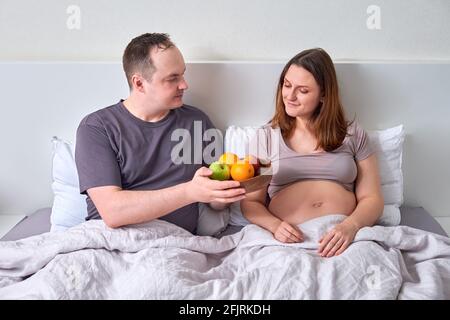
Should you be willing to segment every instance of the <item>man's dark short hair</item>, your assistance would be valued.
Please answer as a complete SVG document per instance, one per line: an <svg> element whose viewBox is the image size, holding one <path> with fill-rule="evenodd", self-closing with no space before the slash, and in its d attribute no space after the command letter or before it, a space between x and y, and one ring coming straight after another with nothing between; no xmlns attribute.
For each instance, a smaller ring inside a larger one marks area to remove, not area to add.
<svg viewBox="0 0 450 320"><path fill-rule="evenodd" d="M156 69L151 59L150 51L154 48L165 49L175 46L168 34L160 33L145 33L131 40L131 41L127 46L124 52L122 60L123 64L123 68L131 91L132 87L132 83L131 79L133 74L137 72L141 73L149 82L153 74Z"/></svg>

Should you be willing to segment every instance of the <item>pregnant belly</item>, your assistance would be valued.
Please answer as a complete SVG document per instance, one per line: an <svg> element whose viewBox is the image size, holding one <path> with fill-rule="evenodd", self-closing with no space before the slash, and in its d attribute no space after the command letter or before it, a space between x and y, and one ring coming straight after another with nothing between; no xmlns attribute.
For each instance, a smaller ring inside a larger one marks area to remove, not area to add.
<svg viewBox="0 0 450 320"><path fill-rule="evenodd" d="M270 212L279 218L291 224L299 224L311 219L324 215L335 214L339 214L350 215L356 207L356 199L354 193L347 190L342 186L336 182L323 180L308 180L296 182L278 192L275 195L271 200L268 208Z"/></svg>

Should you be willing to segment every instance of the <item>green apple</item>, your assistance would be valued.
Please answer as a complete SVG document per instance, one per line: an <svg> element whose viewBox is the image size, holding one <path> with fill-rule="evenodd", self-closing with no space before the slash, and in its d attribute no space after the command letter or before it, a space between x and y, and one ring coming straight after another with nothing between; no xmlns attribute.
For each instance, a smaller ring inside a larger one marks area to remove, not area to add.
<svg viewBox="0 0 450 320"><path fill-rule="evenodd" d="M224 181L225 180L229 180L231 175L230 165L219 163L220 162L216 161L212 163L211 163L209 167L209 169L213 172L210 178L216 180Z"/></svg>

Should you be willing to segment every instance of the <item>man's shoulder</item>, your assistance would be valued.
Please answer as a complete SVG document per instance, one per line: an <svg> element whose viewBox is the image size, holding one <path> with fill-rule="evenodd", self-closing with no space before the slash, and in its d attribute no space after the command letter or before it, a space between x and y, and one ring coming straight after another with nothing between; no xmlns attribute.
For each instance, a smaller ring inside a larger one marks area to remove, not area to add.
<svg viewBox="0 0 450 320"><path fill-rule="evenodd" d="M198 108L190 105L183 105L183 106L177 109L175 109L175 113L179 116L177 116L178 121L177 124L180 125L198 121L201 121L205 127L206 128L215 128L214 124L213 123L209 117L205 112Z"/></svg>
<svg viewBox="0 0 450 320"><path fill-rule="evenodd" d="M81 120L80 125L80 126L84 125L97 126L103 126L106 119L112 116L116 113L119 106L119 102L115 104L111 105L97 110L93 112L88 114Z"/></svg>
<svg viewBox="0 0 450 320"><path fill-rule="evenodd" d="M204 117L208 117L208 116L205 112L198 108L193 106L184 104L181 108L175 109L176 111L184 114L185 115L189 115L193 117L199 117L197 116Z"/></svg>

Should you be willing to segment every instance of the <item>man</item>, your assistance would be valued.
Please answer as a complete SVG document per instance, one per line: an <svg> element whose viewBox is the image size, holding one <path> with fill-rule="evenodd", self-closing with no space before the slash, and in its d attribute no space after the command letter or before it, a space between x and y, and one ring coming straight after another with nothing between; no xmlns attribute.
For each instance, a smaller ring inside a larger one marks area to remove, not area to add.
<svg viewBox="0 0 450 320"><path fill-rule="evenodd" d="M146 33L133 39L128 45L123 55L123 66L130 89L130 96L116 104L87 115L81 122L77 131L75 158L79 176L80 194L87 194L88 215L86 220L102 218L107 225L112 228L149 221L158 218L174 223L195 234L198 215L198 202L209 203L212 208L221 209L230 203L244 198L245 190L235 181L215 181L208 177L213 172L199 163L178 163L172 159L171 154L176 142L171 139L173 131L179 129L187 130L193 136L194 124L201 122L204 131L214 127L207 115L195 107L184 105L182 99L184 90L188 88L184 75L186 68L182 54L166 34Z"/></svg>

